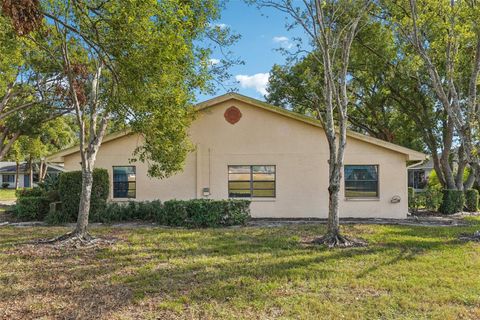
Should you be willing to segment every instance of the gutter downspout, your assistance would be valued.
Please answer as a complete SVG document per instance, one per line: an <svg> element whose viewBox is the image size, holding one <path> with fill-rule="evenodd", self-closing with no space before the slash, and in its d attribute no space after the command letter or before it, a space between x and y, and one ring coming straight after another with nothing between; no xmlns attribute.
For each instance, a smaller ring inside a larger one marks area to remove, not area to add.
<svg viewBox="0 0 480 320"><path fill-rule="evenodd" d="M420 164L424 162L426 160L419 160L419 161L410 165L406 167L408 169L406 170L413 168L415 166Z"/></svg>

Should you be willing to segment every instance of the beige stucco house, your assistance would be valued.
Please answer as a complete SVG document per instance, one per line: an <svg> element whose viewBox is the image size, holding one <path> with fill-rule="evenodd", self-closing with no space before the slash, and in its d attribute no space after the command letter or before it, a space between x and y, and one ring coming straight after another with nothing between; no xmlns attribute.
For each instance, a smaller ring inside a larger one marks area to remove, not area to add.
<svg viewBox="0 0 480 320"><path fill-rule="evenodd" d="M183 171L169 178L162 180L148 177L145 163L129 163L133 150L143 141L139 135L122 132L110 135L105 138L97 157L96 166L107 169L111 177L111 201L137 200L210 198L211 199L242 198L252 199L251 209L253 217L298 218L326 218L328 211L328 148L323 130L318 122L310 118L237 94L229 93L197 105L198 115L190 128L190 137L197 149L189 155ZM342 181L340 211L342 217L364 217L405 218L408 212L407 197L407 161L420 161L425 159L425 154L353 132L349 132L345 160L344 177ZM51 162L63 162L66 170L80 170L80 155L77 147L65 150L50 157Z"/></svg>

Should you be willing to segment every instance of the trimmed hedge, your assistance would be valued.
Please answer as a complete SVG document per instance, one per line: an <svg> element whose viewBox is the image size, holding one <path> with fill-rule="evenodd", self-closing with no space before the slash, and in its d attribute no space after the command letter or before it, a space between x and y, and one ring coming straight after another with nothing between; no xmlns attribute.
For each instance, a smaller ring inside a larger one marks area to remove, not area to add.
<svg viewBox="0 0 480 320"><path fill-rule="evenodd" d="M58 185L59 196L62 203L62 217L61 221L66 222L75 222L78 214L82 184L82 171L73 171L71 172L65 172L60 174ZM90 204L90 215L97 215L105 210L107 200L109 193L109 180L108 171L105 169L97 169L99 168L93 170L93 183Z"/></svg>
<svg viewBox="0 0 480 320"><path fill-rule="evenodd" d="M90 216L92 222L99 222L106 223L137 220L148 221L154 221L156 217L162 215L163 206L159 200L138 202L131 201L127 203L108 203L104 210Z"/></svg>
<svg viewBox="0 0 480 320"><path fill-rule="evenodd" d="M49 210L49 199L45 196L22 196L17 199L17 204L13 210L15 217L20 220L25 220L29 221L34 220L43 220L47 214Z"/></svg>
<svg viewBox="0 0 480 320"><path fill-rule="evenodd" d="M161 225L192 228L215 227L219 227L237 225L243 225L250 218L250 201L244 200L221 200L196 199L192 200L174 200L166 201L163 205L159 200L151 201L137 202L131 201L127 203L109 203L100 211L91 212L90 221L95 222L110 223L115 222L139 220L144 221L154 221ZM70 216L63 213L65 212L52 212L45 218L48 223L55 224L69 222Z"/></svg>
<svg viewBox="0 0 480 320"><path fill-rule="evenodd" d="M193 228L230 226L235 225L244 225L250 216L250 201L246 200L220 200L198 199L192 200L171 200L164 203L161 215L156 217L156 222L163 225L175 226Z"/></svg>
<svg viewBox="0 0 480 320"><path fill-rule="evenodd" d="M16 218L20 220L26 221L39 220L43 220L49 209L49 196L43 189L38 187L36 187L29 189L17 189L15 193L17 197L17 203L13 209L13 213Z"/></svg>
<svg viewBox="0 0 480 320"><path fill-rule="evenodd" d="M26 197L37 197L44 196L45 192L42 188L38 187L32 187L34 188L17 189L15 192L17 198Z"/></svg>
<svg viewBox="0 0 480 320"><path fill-rule="evenodd" d="M457 190L448 189L444 189L443 192L442 202L440 206L439 211L444 214L452 214L463 211L464 206L465 202L465 196L463 191Z"/></svg>
<svg viewBox="0 0 480 320"><path fill-rule="evenodd" d="M45 215L44 221L48 224L55 225L59 224L63 224L71 222L75 222L71 220L73 219L70 215L66 215L60 210L55 210L55 207L51 208L46 216Z"/></svg>
<svg viewBox="0 0 480 320"><path fill-rule="evenodd" d="M467 212L477 212L478 210L479 193L478 190L474 189L467 189L469 190L465 190L465 207Z"/></svg>

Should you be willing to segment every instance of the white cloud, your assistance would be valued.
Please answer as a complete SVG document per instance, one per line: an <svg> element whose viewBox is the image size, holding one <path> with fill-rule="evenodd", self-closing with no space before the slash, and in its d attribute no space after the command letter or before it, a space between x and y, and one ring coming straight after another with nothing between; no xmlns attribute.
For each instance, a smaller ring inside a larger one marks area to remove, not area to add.
<svg viewBox="0 0 480 320"><path fill-rule="evenodd" d="M276 36L272 38L272 40L273 42L279 44L281 47L289 49L293 47L293 45L288 37L284 36Z"/></svg>
<svg viewBox="0 0 480 320"><path fill-rule="evenodd" d="M224 23L217 23L213 25L215 26L213 27L217 27L221 29L224 29L228 27L228 25Z"/></svg>
<svg viewBox="0 0 480 320"><path fill-rule="evenodd" d="M289 38L284 36L274 36L272 40L277 43L288 42L289 40Z"/></svg>
<svg viewBox="0 0 480 320"><path fill-rule="evenodd" d="M220 60L215 58L213 58L209 59L210 66L211 65L216 65L220 63Z"/></svg>
<svg viewBox="0 0 480 320"><path fill-rule="evenodd" d="M266 86L267 88L269 77L269 73L258 73L250 76L248 75L236 75L235 78L240 84L242 88L252 88L263 95L267 94Z"/></svg>

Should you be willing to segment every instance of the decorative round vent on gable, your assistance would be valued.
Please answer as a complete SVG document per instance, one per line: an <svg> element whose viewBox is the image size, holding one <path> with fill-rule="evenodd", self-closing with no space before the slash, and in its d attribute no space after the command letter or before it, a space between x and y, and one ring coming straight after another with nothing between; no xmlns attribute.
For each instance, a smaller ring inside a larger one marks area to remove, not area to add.
<svg viewBox="0 0 480 320"><path fill-rule="evenodd" d="M234 124L238 122L242 116L242 114L238 108L234 106L231 106L225 111L224 116L227 122L231 123L229 124Z"/></svg>

